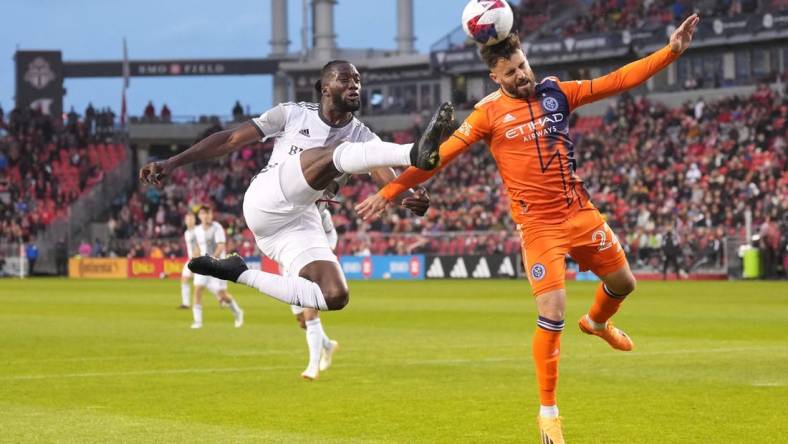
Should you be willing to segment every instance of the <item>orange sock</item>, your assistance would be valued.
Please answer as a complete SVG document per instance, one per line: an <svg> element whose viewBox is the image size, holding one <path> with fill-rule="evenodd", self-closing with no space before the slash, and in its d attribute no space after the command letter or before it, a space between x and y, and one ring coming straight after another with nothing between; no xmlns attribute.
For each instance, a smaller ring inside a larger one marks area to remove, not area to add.
<svg viewBox="0 0 788 444"><path fill-rule="evenodd" d="M605 324L618 310L627 295L620 296L613 293L606 287L604 283L600 283L596 290L595 300L588 313L591 320L600 324Z"/></svg>
<svg viewBox="0 0 788 444"><path fill-rule="evenodd" d="M558 378L558 363L560 355L560 337L563 327L564 321L553 321L539 316L538 326L533 339L532 351L536 369L536 374L540 392L540 403L544 406L551 406L556 405L556 396L555 392ZM548 330L548 324L552 327Z"/></svg>

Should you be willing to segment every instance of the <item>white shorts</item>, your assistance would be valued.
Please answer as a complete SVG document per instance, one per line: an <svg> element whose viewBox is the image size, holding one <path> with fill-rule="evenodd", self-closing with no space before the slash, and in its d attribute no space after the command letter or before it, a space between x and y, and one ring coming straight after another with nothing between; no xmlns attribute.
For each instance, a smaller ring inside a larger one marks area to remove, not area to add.
<svg viewBox="0 0 788 444"><path fill-rule="evenodd" d="M187 279L193 277L193 273L188 268L188 262L184 264L181 276Z"/></svg>
<svg viewBox="0 0 788 444"><path fill-rule="evenodd" d="M303 313L304 312L304 308L299 306L293 305L290 306L292 314L297 316Z"/></svg>
<svg viewBox="0 0 788 444"><path fill-rule="evenodd" d="M280 164L276 164L257 175L250 184L244 197L243 207L246 223L255 236L256 242L262 253L282 266L282 270L296 277L304 266L314 261L329 261L339 263L329 245L320 214L315 203L322 195L322 191L312 189L307 183L301 171L300 156L291 156Z"/></svg>
<svg viewBox="0 0 788 444"><path fill-rule="evenodd" d="M227 289L227 281L221 280L214 277L203 275L198 274L194 274L194 278L193 283L195 287L203 287L207 288L210 292L216 295L219 291Z"/></svg>

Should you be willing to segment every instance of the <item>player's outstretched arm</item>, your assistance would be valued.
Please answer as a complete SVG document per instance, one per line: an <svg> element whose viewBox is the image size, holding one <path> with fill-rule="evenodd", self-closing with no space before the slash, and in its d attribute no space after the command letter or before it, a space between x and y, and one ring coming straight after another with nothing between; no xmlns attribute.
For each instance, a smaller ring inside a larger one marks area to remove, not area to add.
<svg viewBox="0 0 788 444"><path fill-rule="evenodd" d="M178 167L198 161L208 160L226 155L245 145L260 139L260 133L252 122L245 122L235 129L217 132L203 139L183 152L164 161L153 162L146 165L140 170L139 177L142 182L150 185L161 186L164 180Z"/></svg>
<svg viewBox="0 0 788 444"><path fill-rule="evenodd" d="M568 98L571 109L626 91L641 84L676 60L689 46L700 19L697 14L693 14L684 21L672 34L668 45L646 57L633 62L607 75L590 80L560 82L559 85Z"/></svg>

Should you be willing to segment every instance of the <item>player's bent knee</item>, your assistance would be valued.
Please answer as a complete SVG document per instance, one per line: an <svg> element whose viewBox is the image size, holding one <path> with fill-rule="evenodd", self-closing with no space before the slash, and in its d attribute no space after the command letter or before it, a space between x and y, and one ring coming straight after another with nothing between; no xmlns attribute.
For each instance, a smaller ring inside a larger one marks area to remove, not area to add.
<svg viewBox="0 0 788 444"><path fill-rule="evenodd" d="M323 289L323 295L327 306L329 310L340 310L348 304L349 300L349 290L345 287L332 287L327 289Z"/></svg>
<svg viewBox="0 0 788 444"><path fill-rule="evenodd" d="M637 284L636 277L635 279L634 275L630 274L625 284L625 290L626 294L629 294L635 291Z"/></svg>

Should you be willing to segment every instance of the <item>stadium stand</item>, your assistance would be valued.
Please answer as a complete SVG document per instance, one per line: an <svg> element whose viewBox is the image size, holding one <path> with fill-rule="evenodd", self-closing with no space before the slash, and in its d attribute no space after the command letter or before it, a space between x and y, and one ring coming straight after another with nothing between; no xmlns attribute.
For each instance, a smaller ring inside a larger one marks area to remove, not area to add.
<svg viewBox="0 0 788 444"><path fill-rule="evenodd" d="M561 8L542 8L538 1L522 1L518 7L521 18L520 34L524 37L534 33L538 35L553 36L557 33L564 37L584 34L639 29L654 29L670 24L677 24L684 18L693 12L701 15L705 19L717 17L729 17L758 12L781 11L788 8L788 3L783 0L707 0L701 1L669 0L638 1L634 0L595 0L591 1L566 2ZM565 16L556 23L551 23L549 28L544 26L554 16L556 11L562 11L573 5L576 13Z"/></svg>
<svg viewBox="0 0 788 444"><path fill-rule="evenodd" d="M105 174L117 166L127 154L122 144L112 142L114 115L109 109L97 111L91 105L86 110L84 119L80 120L73 108L64 119L52 118L30 109L14 109L6 116L0 117L0 241L16 241L29 238L54 221L61 220L66 217L69 204L102 180Z"/></svg>

